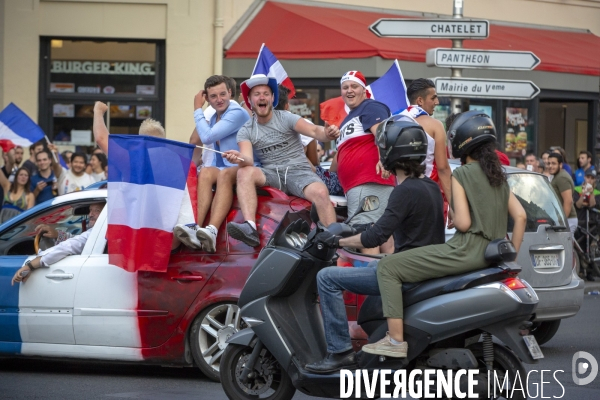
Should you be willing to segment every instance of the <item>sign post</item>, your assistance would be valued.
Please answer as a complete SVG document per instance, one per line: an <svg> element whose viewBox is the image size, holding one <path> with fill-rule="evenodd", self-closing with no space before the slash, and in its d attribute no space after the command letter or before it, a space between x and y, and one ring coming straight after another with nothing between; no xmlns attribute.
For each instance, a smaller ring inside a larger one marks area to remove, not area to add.
<svg viewBox="0 0 600 400"><path fill-rule="evenodd" d="M533 82L529 81L492 79L458 78L437 77L439 78L434 78L437 94L441 96L450 96L454 98L462 97L469 98L490 98L513 99L519 99L524 100L533 98L539 94L540 90Z"/></svg>
<svg viewBox="0 0 600 400"><path fill-rule="evenodd" d="M427 49L426 56L426 65L431 66L453 68L459 67L464 68L491 69L522 70L532 70L540 63L540 59L532 52L520 51L504 51L472 50L452 48L453 49L441 48Z"/></svg>

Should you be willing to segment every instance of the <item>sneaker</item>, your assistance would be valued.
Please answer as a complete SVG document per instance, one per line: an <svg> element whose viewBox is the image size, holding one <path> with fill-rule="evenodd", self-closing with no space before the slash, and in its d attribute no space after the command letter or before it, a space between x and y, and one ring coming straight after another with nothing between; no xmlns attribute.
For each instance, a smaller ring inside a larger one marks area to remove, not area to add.
<svg viewBox="0 0 600 400"><path fill-rule="evenodd" d="M216 248L215 244L216 242L216 236L217 232L213 229L208 226L205 228L197 228L196 235L197 239L201 242L203 249L210 253L216 253Z"/></svg>
<svg viewBox="0 0 600 400"><path fill-rule="evenodd" d="M365 353L398 358L403 358L407 357L408 346L408 342L402 342L399 344L393 344L390 337L388 332L384 338L375 343L365 345L361 348Z"/></svg>
<svg viewBox="0 0 600 400"><path fill-rule="evenodd" d="M197 239L196 233L199 227L197 224L193 223L194 224L186 224L188 225L180 224L176 225L173 230L175 237L185 245L193 249L202 249L202 243Z"/></svg>
<svg viewBox="0 0 600 400"><path fill-rule="evenodd" d="M257 230L253 228L250 224L246 222L242 223L231 222L227 224L227 231L231 237L240 241L252 247L257 247L260 243L260 239Z"/></svg>

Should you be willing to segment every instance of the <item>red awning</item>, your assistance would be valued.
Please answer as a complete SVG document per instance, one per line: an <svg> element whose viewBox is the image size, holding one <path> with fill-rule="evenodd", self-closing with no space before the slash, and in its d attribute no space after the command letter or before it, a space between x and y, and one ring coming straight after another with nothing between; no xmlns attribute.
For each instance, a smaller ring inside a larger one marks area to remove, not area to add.
<svg viewBox="0 0 600 400"><path fill-rule="evenodd" d="M413 39L379 38L368 29L378 18L397 18L402 16L382 13L299 5L267 1L236 41L226 52L226 58L256 58L262 43L266 44L278 59L321 59L381 57L385 59L395 59L407 61L424 62L426 49L440 47L451 48L451 41L443 39ZM535 70L600 76L600 38L588 32L579 32L500 25L491 23L489 38L484 40L464 40L464 48L471 49L531 51L541 59L541 63Z"/></svg>

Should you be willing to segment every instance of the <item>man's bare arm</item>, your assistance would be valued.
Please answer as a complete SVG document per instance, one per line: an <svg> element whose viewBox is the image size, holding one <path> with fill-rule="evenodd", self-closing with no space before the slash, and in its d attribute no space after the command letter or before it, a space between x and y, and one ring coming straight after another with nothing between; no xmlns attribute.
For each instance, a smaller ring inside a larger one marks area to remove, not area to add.
<svg viewBox="0 0 600 400"><path fill-rule="evenodd" d="M99 147L104 153L108 155L108 139L109 133L104 121L104 113L108 110L108 106L102 102L98 101L94 104L93 115L93 132L95 140Z"/></svg>

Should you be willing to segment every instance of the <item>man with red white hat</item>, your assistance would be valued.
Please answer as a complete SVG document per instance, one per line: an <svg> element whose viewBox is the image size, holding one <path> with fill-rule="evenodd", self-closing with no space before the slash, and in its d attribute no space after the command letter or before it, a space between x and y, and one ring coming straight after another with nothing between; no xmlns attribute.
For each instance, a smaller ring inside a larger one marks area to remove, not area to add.
<svg viewBox="0 0 600 400"><path fill-rule="evenodd" d="M343 100L350 111L341 124L340 136L337 140L338 176L341 184L348 199L348 214L353 215L358 209L360 200L367 196L374 195L380 198L380 206L377 210L361 213L352 219L352 224L367 224L374 223L380 218L387 206L387 201L395 185L394 179L389 172L385 171L379 162L379 152L375 140L376 127L391 115L389 108L383 103L371 99L366 87L366 79L360 71L348 71L341 79L341 92ZM378 254L380 249L363 249L364 253ZM393 249L393 245L389 247L390 253Z"/></svg>
<svg viewBox="0 0 600 400"><path fill-rule="evenodd" d="M327 188L311 168L304 153L300 134L322 141L330 141L340 136L337 126L317 126L290 112L272 109L278 104L278 88L276 79L258 73L241 84L241 91L245 102L255 115L253 119L245 124L238 132L237 139L240 151L230 150L225 153L225 157L229 162L241 165L237 175L237 196L246 222L240 223L230 222L227 226L228 234L254 248L260 244L260 240L255 221L257 202L256 187L270 186L299 197L303 197L315 204L320 219L326 226L334 222L336 218L334 209L330 201ZM253 167L255 155L262 167Z"/></svg>

